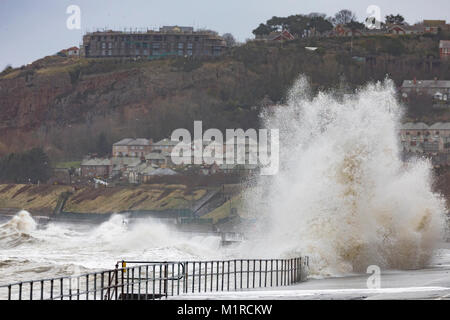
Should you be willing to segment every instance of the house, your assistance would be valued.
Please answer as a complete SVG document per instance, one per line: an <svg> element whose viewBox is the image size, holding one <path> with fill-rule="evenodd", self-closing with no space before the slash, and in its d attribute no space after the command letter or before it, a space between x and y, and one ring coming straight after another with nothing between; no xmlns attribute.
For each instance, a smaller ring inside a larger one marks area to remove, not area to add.
<svg viewBox="0 0 450 320"><path fill-rule="evenodd" d="M448 142L450 142L450 122L438 122L429 126L423 122L415 123L410 123L410 122L402 125L400 129L400 137L404 152L408 152L418 154L434 154L441 153L447 150L449 146Z"/></svg>
<svg viewBox="0 0 450 320"><path fill-rule="evenodd" d="M78 47L70 47L72 48L65 49L58 52L58 55L63 56L79 56L80 52Z"/></svg>
<svg viewBox="0 0 450 320"><path fill-rule="evenodd" d="M440 31L450 31L450 25L448 24L446 24L446 20L425 20L424 19L423 24L425 28L425 33L431 33L436 34Z"/></svg>
<svg viewBox="0 0 450 320"><path fill-rule="evenodd" d="M342 25L337 25L334 29L331 34L333 36L362 36L363 34L364 33L360 30L359 30L348 28Z"/></svg>
<svg viewBox="0 0 450 320"><path fill-rule="evenodd" d="M114 157L111 159L112 165L111 176L120 176L126 172L128 168L129 167L133 168L139 165L143 161L139 158L133 157Z"/></svg>
<svg viewBox="0 0 450 320"><path fill-rule="evenodd" d="M450 40L440 40L439 47L440 58L442 59L446 59L450 58Z"/></svg>
<svg viewBox="0 0 450 320"><path fill-rule="evenodd" d="M158 167L167 165L168 161L166 157L162 153L158 152L155 152L145 155L145 160L147 164L155 165L158 166Z"/></svg>
<svg viewBox="0 0 450 320"><path fill-rule="evenodd" d="M152 177L155 176L168 176L177 175L179 174L175 171L171 169L167 168L159 168L152 171L148 174L148 175Z"/></svg>
<svg viewBox="0 0 450 320"><path fill-rule="evenodd" d="M266 35L256 35L255 40L268 41L287 41L294 40L295 38L288 30L285 30L281 31L276 31Z"/></svg>
<svg viewBox="0 0 450 320"><path fill-rule="evenodd" d="M407 25L392 25L388 27L388 33L392 34L401 35L421 34L425 33L425 27L422 25L411 25L413 26Z"/></svg>
<svg viewBox="0 0 450 320"><path fill-rule="evenodd" d="M140 138L136 139L130 138L125 138L113 144L112 153L113 157L144 157L148 153L152 151L153 141L150 139Z"/></svg>
<svg viewBox="0 0 450 320"><path fill-rule="evenodd" d="M152 151L166 152L171 153L174 147L180 143L180 141L173 140L166 138L165 138L153 144Z"/></svg>
<svg viewBox="0 0 450 320"><path fill-rule="evenodd" d="M433 97L433 99L440 99L448 101L450 96L450 80L436 80L438 79L430 80L418 80L414 79L412 80L404 80L400 89L404 100L407 100L408 97L413 94L421 95L425 94Z"/></svg>
<svg viewBox="0 0 450 320"><path fill-rule="evenodd" d="M108 177L110 174L112 170L112 163L110 159L103 159L93 158L91 159L84 159L81 164L81 175L84 177Z"/></svg>

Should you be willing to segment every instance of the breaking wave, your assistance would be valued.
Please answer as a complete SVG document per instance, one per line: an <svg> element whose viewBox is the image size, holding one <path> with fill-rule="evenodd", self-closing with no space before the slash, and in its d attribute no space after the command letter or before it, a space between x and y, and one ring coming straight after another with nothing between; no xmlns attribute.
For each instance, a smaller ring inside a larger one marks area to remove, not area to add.
<svg viewBox="0 0 450 320"><path fill-rule="evenodd" d="M159 261L175 261L219 258L223 252L219 251L221 240L219 236L182 234L163 223L152 219L144 219L134 223L128 223L125 216L119 215L114 215L107 221L99 225L93 225L66 223L50 223L37 229L36 223L28 212L22 211L0 227L0 284L51 276L76 274L89 271L114 268L115 263L120 260Z"/></svg>
<svg viewBox="0 0 450 320"><path fill-rule="evenodd" d="M2 245L2 247L12 247L20 245L20 244L33 241L34 239L31 234L36 228L36 223L28 212L24 210L22 210L15 215L12 219L5 223L0 225L0 242Z"/></svg>
<svg viewBox="0 0 450 320"><path fill-rule="evenodd" d="M311 256L311 274L326 276L365 271L368 266L374 264L383 268L406 269L423 267L428 263L436 244L441 239L444 223L445 203L441 196L432 192L432 170L430 162L424 159L415 159L407 163L402 163L397 132L403 110L396 99L393 83L389 80L369 85L350 96L338 97L333 93L320 92L313 97L307 80L302 77L294 85L289 95L288 103L265 111L262 117L267 128L280 129L280 170L276 176L262 177L246 195L247 208L260 218L256 234L266 234L253 243L247 245L250 251L269 256L303 254Z"/></svg>

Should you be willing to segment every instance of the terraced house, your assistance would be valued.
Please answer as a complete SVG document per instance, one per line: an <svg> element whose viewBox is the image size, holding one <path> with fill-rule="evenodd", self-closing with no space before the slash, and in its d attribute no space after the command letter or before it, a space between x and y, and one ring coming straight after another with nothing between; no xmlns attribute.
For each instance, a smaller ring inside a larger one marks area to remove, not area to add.
<svg viewBox="0 0 450 320"><path fill-rule="evenodd" d="M430 125L420 122L418 123L407 123L403 124L400 130L400 135L403 153L408 156L413 155L424 155L430 157L435 166L446 166L450 165L450 123L446 122L438 122Z"/></svg>
<svg viewBox="0 0 450 320"><path fill-rule="evenodd" d="M167 56L219 56L224 52L226 45L224 39L215 32L210 30L200 30L194 31L193 27L165 26L156 31L152 30L138 31L115 31L111 30L94 32L85 34L83 38L82 55L86 57L139 57L152 59Z"/></svg>

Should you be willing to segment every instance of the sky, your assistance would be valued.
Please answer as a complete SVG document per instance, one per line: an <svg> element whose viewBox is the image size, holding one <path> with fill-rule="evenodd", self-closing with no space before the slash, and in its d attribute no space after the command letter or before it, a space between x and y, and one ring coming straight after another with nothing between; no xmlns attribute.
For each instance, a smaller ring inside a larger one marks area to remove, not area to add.
<svg viewBox="0 0 450 320"><path fill-rule="evenodd" d="M426 19L442 19L450 23L450 0L419 1L415 0L344 0L340 1L330 0L232 0L221 1L215 0L64 0L0 0L0 72L8 64L17 67L30 63L45 56L54 54L62 49L79 45L85 32L106 27L110 29L137 28L158 28L164 25L194 26L196 28L207 28L221 33L231 33L241 42L253 37L252 30L273 16L286 16L294 14L307 14L311 12L319 12L332 16L341 9L349 9L356 13L358 20L362 21L367 15L367 7L374 4L380 8L381 17L393 13L401 13L410 24ZM68 29L66 22L70 15L65 12L70 5L77 5L81 10L81 29Z"/></svg>

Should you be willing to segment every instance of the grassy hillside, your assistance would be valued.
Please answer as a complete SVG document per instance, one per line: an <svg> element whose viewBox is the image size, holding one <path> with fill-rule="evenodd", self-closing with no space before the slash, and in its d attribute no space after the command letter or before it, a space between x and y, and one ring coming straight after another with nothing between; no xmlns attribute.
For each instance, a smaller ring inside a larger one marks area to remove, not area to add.
<svg viewBox="0 0 450 320"><path fill-rule="evenodd" d="M73 191L71 187L64 186L8 185L0 185L0 208L13 208L24 209L36 213L44 213L48 214L53 212L61 193L69 191L72 193L63 211L85 213L107 213L124 211L129 210L156 210L179 209L189 209L194 202L200 199L206 194L207 190L199 188L193 189L187 187L183 185L144 185L137 187L125 188L121 187L113 188L100 188L96 189L88 187Z"/></svg>

